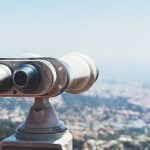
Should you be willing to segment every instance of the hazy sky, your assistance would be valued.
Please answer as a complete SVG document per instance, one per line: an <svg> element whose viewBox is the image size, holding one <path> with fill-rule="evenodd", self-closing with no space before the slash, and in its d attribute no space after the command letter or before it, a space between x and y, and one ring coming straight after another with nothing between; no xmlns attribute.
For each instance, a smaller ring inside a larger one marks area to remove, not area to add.
<svg viewBox="0 0 150 150"><path fill-rule="evenodd" d="M150 0L73 0L32 0L0 0L0 57L8 57L17 56L23 53L30 52L39 53L43 55L53 57L59 57L68 52L75 51L83 52L93 57L100 67L100 72L102 73L102 77L123 78L141 80L149 80L150 74Z"/></svg>

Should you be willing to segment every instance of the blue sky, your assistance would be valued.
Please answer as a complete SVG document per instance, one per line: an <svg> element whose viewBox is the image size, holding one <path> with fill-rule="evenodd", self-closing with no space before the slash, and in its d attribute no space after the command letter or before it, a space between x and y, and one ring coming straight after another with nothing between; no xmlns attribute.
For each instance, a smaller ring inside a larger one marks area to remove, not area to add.
<svg viewBox="0 0 150 150"><path fill-rule="evenodd" d="M8 57L19 56L20 54L30 52L39 53L45 56L55 57L59 57L69 52L78 51L88 54L96 61L102 73L102 77L106 77L131 80L150 80L150 28L150 1L146 0L92 0L75 0L77 1L65 0L28 0L24 1L16 0L0 0L0 57Z"/></svg>

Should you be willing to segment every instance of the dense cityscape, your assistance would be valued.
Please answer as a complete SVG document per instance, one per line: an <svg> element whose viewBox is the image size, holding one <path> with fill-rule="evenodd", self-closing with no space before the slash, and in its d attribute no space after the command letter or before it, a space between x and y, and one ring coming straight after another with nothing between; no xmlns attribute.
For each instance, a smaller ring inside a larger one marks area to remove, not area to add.
<svg viewBox="0 0 150 150"><path fill-rule="evenodd" d="M150 89L149 84L128 83L124 83L116 81L104 81L99 83L87 92L81 95L64 94L55 98L53 98L51 102L55 105L56 110L60 118L64 123L71 131L74 137L74 150L150 150L150 101L149 103L150 95ZM27 113L33 101L25 99L23 101L19 99L15 100L11 98L5 99L7 98L1 98L0 103L0 125L4 128L9 128L13 126L14 130L18 124L24 120ZM0 129L0 138L1 140L9 134L4 134ZM4 122L8 124L7 126L4 126ZM13 132L11 130L10 134Z"/></svg>

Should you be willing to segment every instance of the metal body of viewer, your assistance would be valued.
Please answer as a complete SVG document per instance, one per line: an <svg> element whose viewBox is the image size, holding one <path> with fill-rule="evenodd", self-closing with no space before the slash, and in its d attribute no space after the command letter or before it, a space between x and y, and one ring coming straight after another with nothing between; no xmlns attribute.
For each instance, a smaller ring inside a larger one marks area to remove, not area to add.
<svg viewBox="0 0 150 150"><path fill-rule="evenodd" d="M81 93L85 91L91 87L96 80L98 76L98 72L97 68L93 62L90 58L82 54L78 53L71 53L58 60L57 59L41 57L14 58L8 59L0 58L0 95L5 97L9 96L16 97L34 97L34 103L30 110L28 115L24 123L19 126L16 130L15 134L2 141L0 144L0 150L72 150L72 143L73 139L72 135L69 131L59 119L52 104L50 102L49 98L56 96L64 92L75 94Z"/></svg>

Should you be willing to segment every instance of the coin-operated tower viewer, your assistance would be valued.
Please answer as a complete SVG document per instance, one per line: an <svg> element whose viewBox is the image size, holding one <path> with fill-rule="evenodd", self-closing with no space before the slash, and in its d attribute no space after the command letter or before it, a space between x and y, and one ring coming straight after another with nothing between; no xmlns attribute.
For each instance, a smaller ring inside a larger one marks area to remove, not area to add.
<svg viewBox="0 0 150 150"><path fill-rule="evenodd" d="M0 145L0 150L72 150L72 135L69 131L59 119L52 104L50 102L50 98L58 95L64 92L75 94L81 93L89 89L94 83L98 77L98 71L96 66L92 60L87 56L83 54L79 53L71 53L59 59L52 58L46 57L38 57L16 58L4 58L0 59L0 96L7 97L34 97L34 103L30 110L28 115L24 123L19 126L16 130L15 134L2 141Z"/></svg>

